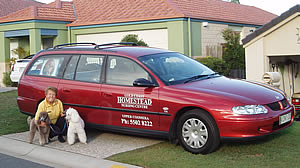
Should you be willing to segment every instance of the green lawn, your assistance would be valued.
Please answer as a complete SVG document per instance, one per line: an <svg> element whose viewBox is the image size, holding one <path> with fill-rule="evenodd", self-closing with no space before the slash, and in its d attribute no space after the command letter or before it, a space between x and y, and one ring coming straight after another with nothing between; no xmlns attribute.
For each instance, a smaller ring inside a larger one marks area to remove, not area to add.
<svg viewBox="0 0 300 168"><path fill-rule="evenodd" d="M167 142L163 142L159 144L129 152L118 154L108 158L110 160L136 165L148 168L183 168L214 167L222 168L225 167L267 167L271 168L292 167L300 167L300 122L294 122L294 124L289 128L267 137L261 140L250 142L229 142L223 143L217 151L211 154L205 155L195 155L188 152L184 151L182 147L171 144ZM19 112L16 101L17 91L10 91L12 92L0 93L0 135L26 131L28 128L26 121L27 116Z"/></svg>
<svg viewBox="0 0 300 168"><path fill-rule="evenodd" d="M216 152L206 155L195 155L185 151L182 147L171 144L167 142L163 142L159 144L129 152L118 154L108 158L110 160L136 165L148 168L188 168L211 167L221 168L228 167L249 167L266 168L300 167L300 122L294 122L294 124L289 128L272 135L268 136L264 139L251 142L227 142L222 144Z"/></svg>
<svg viewBox="0 0 300 168"><path fill-rule="evenodd" d="M0 93L0 135L3 135L13 133L22 132L28 130L28 126L26 120L27 116L19 112L16 99L17 97L17 91L9 91L11 92Z"/></svg>

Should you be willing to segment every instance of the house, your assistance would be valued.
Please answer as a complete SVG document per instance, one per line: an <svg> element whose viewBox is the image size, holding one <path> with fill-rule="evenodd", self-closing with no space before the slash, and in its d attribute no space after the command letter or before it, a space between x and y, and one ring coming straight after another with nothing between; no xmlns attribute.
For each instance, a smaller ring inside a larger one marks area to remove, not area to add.
<svg viewBox="0 0 300 168"><path fill-rule="evenodd" d="M45 4L32 0L0 0L0 17L8 15L12 13L28 7L33 6L41 6Z"/></svg>
<svg viewBox="0 0 300 168"><path fill-rule="evenodd" d="M265 72L281 72L280 89L284 91L288 96L292 96L295 93L300 92L300 73L299 75L300 67L300 4L295 6L281 15L275 18L242 40L244 45L245 50L246 64L246 79L249 80L262 81L262 77Z"/></svg>
<svg viewBox="0 0 300 168"><path fill-rule="evenodd" d="M0 79L3 71L8 71L7 61L10 57L11 41L16 40L20 46L28 50L33 54L44 48L51 47L57 44L71 42L92 42L99 43L118 42L127 34L136 34L146 42L149 46L163 48L180 52L191 57L196 56L217 56L219 48L224 41L221 33L223 29L229 28L241 33L243 38L259 27L273 19L276 15L265 11L255 7L226 2L219 0L128 0L124 1L118 0L73 0L73 2L64 2L57 0L54 2L40 7L32 6L0 18L0 67L7 67L0 70Z"/></svg>

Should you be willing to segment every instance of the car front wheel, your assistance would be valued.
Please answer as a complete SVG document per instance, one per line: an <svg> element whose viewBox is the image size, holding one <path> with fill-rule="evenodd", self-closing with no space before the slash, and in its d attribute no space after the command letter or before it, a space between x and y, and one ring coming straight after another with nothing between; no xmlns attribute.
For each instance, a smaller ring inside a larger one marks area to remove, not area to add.
<svg viewBox="0 0 300 168"><path fill-rule="evenodd" d="M220 143L220 137L218 128L216 123L214 119L205 111L197 109L193 110L191 110L183 114L179 119L177 127L177 134L179 141L184 148L186 150L192 153L197 154L201 153L202 154L207 154L212 152L216 150L218 147Z"/></svg>

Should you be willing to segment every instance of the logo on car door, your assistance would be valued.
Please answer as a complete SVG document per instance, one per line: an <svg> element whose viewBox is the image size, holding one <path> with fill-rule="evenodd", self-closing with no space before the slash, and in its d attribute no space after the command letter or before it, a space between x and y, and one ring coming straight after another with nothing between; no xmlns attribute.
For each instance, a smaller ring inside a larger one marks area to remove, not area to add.
<svg viewBox="0 0 300 168"><path fill-rule="evenodd" d="M117 103L122 105L121 106L121 107L136 108L148 109L149 106L152 106L152 99L148 98L147 99L144 95L134 94L124 94L124 96L117 96Z"/></svg>

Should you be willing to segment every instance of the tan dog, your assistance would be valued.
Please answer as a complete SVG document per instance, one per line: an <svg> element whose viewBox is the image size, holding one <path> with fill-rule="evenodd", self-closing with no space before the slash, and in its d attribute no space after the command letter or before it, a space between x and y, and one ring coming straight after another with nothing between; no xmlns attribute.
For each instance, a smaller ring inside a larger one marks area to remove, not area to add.
<svg viewBox="0 0 300 168"><path fill-rule="evenodd" d="M36 126L34 117L30 122L29 119L27 120L30 124L30 130L29 139L29 143L32 143L34 137L36 132L36 130L38 130L39 136L39 142L43 147L43 145L48 143L48 139L50 131L50 119L47 112L40 112L39 118L37 122L38 123Z"/></svg>

